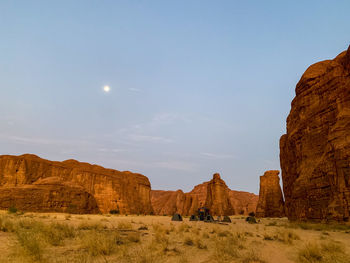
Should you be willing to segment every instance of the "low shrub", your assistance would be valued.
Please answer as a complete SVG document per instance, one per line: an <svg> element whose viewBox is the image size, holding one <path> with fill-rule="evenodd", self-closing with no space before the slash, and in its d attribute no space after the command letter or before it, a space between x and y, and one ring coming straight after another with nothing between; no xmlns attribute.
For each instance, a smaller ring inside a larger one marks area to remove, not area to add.
<svg viewBox="0 0 350 263"><path fill-rule="evenodd" d="M248 215L251 217L255 217L255 212L250 212Z"/></svg>
<svg viewBox="0 0 350 263"><path fill-rule="evenodd" d="M120 214L120 211L116 209L113 209L108 212L111 214Z"/></svg>
<svg viewBox="0 0 350 263"><path fill-rule="evenodd" d="M196 247L199 249L207 249L207 245L205 245L203 241L199 239L196 239L195 242Z"/></svg>
<svg viewBox="0 0 350 263"><path fill-rule="evenodd" d="M184 244L188 246L193 246L194 244L194 240L193 242L192 238L188 237L186 237L184 241Z"/></svg>
<svg viewBox="0 0 350 263"><path fill-rule="evenodd" d="M17 213L18 209L14 206L10 206L8 209L8 213L12 214Z"/></svg>
<svg viewBox="0 0 350 263"><path fill-rule="evenodd" d="M246 222L247 222L251 224L256 224L257 222L255 217L252 217L250 216L246 218Z"/></svg>

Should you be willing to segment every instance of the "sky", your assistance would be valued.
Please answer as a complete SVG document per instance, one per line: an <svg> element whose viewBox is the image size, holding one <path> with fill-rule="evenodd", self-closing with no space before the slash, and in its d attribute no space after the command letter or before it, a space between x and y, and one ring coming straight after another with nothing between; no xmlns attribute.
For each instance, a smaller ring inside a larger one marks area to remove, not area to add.
<svg viewBox="0 0 350 263"><path fill-rule="evenodd" d="M259 178L266 170L279 169L279 139L286 129L286 121L297 82L308 66L319 61L333 58L349 46L350 1L211 1L201 0L155 1L151 0L79 1L33 1L1 0L0 5L0 154L15 154L32 153L46 159L59 161L71 159L98 164L104 167L141 173L149 178L153 189L190 191L195 185L211 179L213 173L218 172L231 189L259 193ZM110 87L109 93L103 90L104 85Z"/></svg>

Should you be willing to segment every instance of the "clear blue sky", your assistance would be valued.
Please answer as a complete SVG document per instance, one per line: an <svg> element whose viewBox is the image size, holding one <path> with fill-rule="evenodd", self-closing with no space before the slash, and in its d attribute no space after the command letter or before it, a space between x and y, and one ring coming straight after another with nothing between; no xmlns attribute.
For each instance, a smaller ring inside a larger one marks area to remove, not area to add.
<svg viewBox="0 0 350 263"><path fill-rule="evenodd" d="M335 57L349 46L350 1L133 1L5 1L0 1L0 154L15 154L32 153L51 160L77 159L120 170L131 170L148 176L154 189L183 189L188 192L195 185L210 179L214 172L219 172L230 188L258 193L259 177L267 169L279 169L279 138L285 131L285 125L296 83L309 65L318 61ZM112 90L106 94L101 88L108 84Z"/></svg>

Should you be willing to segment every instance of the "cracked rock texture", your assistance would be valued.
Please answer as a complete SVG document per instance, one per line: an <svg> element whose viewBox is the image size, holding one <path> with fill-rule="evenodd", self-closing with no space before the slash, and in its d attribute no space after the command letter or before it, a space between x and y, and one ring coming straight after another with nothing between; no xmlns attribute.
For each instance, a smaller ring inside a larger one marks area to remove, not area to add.
<svg viewBox="0 0 350 263"><path fill-rule="evenodd" d="M287 119L287 133L280 138L280 157L286 212L289 219L296 220L348 221L350 209L350 48L341 53L335 59L319 62L309 67L303 75L296 87L296 95L292 102L290 114Z"/></svg>
<svg viewBox="0 0 350 263"><path fill-rule="evenodd" d="M279 171L277 170L272 170L270 171L266 171L263 176L260 176L260 183L259 200L257 205L256 214L257 217L281 217L285 216L284 209L284 202L281 188L280 184Z"/></svg>
<svg viewBox="0 0 350 263"><path fill-rule="evenodd" d="M148 178L142 175L129 172L122 172L72 160L60 162L48 161L37 156L27 154L19 156L12 156L6 155L0 156L0 208L4 209L13 206L21 210L26 211L49 212L47 211L78 213L107 213L113 209L119 210L121 214L150 214L152 210L150 199L150 193L151 187Z"/></svg>

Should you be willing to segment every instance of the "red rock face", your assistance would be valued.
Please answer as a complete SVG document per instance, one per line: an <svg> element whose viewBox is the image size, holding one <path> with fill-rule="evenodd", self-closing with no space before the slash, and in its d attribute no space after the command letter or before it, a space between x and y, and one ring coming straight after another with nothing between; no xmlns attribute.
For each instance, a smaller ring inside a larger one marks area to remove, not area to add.
<svg viewBox="0 0 350 263"><path fill-rule="evenodd" d="M230 201L234 209L236 215L237 214L248 215L249 213L254 212L255 214L259 197L259 196L252 193L240 191L236 191L232 190L229 193Z"/></svg>
<svg viewBox="0 0 350 263"><path fill-rule="evenodd" d="M260 176L260 183L259 200L257 205L256 214L257 217L281 217L285 216L284 209L284 202L282 193L280 185L279 171L275 170L264 172L264 176Z"/></svg>
<svg viewBox="0 0 350 263"><path fill-rule="evenodd" d="M94 213L100 213L95 198L90 194L78 187L72 187L61 185L23 185L23 186L4 188L0 188L0 209L6 209L10 207L14 207L21 211L42 212L52 212L75 213L81 214Z"/></svg>
<svg viewBox="0 0 350 263"><path fill-rule="evenodd" d="M44 211L52 209L51 211L66 210L66 207L79 207L76 212L93 213L97 211L104 213L108 213L111 209L117 209L123 214L134 214L141 213L148 214L152 212L150 200L150 184L148 178L142 175L129 172L122 172L72 160L61 162L54 162L42 159L34 155L10 156L0 156L0 207L5 208L13 201L12 195L15 197L23 194L23 198L15 198L17 203L18 208L24 207L29 210L37 211L40 203L50 202L42 206ZM67 200L74 197L82 199L80 200ZM34 195L33 204L28 204ZM10 193L12 198L7 198ZM58 203L54 205L53 204L56 200Z"/></svg>
<svg viewBox="0 0 350 263"><path fill-rule="evenodd" d="M219 174L214 174L213 178L211 181L195 186L193 190L188 193L184 193L180 190L176 191L167 191L151 190L151 200L153 208L155 214L160 215L164 214L169 215L176 213L179 213L183 215L189 215L196 214L198 209L203 206L209 208L212 215L233 215L241 212L247 214L250 212L255 212L258 197L252 193L234 191L230 190L222 179L221 179Z"/></svg>
<svg viewBox="0 0 350 263"><path fill-rule="evenodd" d="M290 113L287 119L287 133L280 138L280 158L287 216L293 220L327 220L348 221L350 209L350 75L350 48L333 59L320 62L309 67L301 78L296 87L296 95L293 101Z"/></svg>
<svg viewBox="0 0 350 263"><path fill-rule="evenodd" d="M198 209L198 202L194 201L192 196L188 193L183 193L182 190L173 191L151 190L151 199L153 210L156 215L172 215L178 213L182 215L186 215L190 212L187 211L194 211ZM196 207L191 207L194 205Z"/></svg>

